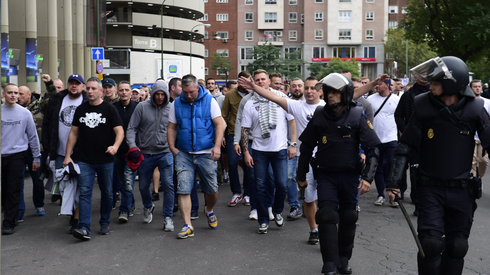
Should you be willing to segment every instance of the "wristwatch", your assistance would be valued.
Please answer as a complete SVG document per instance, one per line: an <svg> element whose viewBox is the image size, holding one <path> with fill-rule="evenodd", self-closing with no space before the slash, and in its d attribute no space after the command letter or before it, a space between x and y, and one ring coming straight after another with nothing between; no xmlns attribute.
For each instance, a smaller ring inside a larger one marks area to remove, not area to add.
<svg viewBox="0 0 490 275"><path fill-rule="evenodd" d="M291 146L296 148L297 146L297 142L291 142L290 145Z"/></svg>

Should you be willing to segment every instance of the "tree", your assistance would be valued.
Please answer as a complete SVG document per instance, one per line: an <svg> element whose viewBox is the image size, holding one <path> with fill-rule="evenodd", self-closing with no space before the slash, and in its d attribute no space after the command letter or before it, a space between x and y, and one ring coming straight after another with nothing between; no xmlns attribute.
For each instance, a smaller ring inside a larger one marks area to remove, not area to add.
<svg viewBox="0 0 490 275"><path fill-rule="evenodd" d="M281 54L281 50L270 43L261 45L257 46L254 46L253 54L252 54L254 61L247 65L247 70L251 73L259 69L263 69L270 73L277 71L278 65L279 65L277 61L280 59Z"/></svg>
<svg viewBox="0 0 490 275"><path fill-rule="evenodd" d="M360 76L359 67L359 62L355 61L354 59L346 61L344 61L339 58L332 58L325 67L321 69L320 73L316 76L320 79L321 79L331 73L340 73L345 70L349 70L351 73L352 77L358 77Z"/></svg>
<svg viewBox="0 0 490 275"><path fill-rule="evenodd" d="M325 63L319 62L313 62L315 63L311 63L307 68L310 72L310 76L315 76L319 75L322 69L323 68L325 67Z"/></svg>
<svg viewBox="0 0 490 275"><path fill-rule="evenodd" d="M483 83L489 83L490 81L490 59L487 55L473 62L467 62L468 67L469 71L474 73L473 78L482 80Z"/></svg>
<svg viewBox="0 0 490 275"><path fill-rule="evenodd" d="M418 44L423 42L427 42L430 48L440 56L445 56L449 55L456 56L465 61L469 60L473 61L484 55L488 56L488 45L490 42L490 6L487 0L408 0L407 12L401 24L402 28L406 30L406 37Z"/></svg>
<svg viewBox="0 0 490 275"><path fill-rule="evenodd" d="M225 74L225 78L227 82L228 76L230 71L234 69L234 67L233 67L230 59L224 56L226 54L222 53L216 52L215 51L213 59L211 62L211 68L212 70L216 70L216 74L219 75Z"/></svg>
<svg viewBox="0 0 490 275"><path fill-rule="evenodd" d="M302 51L298 50L291 53L285 53L285 58L280 58L278 61L279 66L277 71L282 74L285 79L288 80L296 77L301 78L302 78L301 70L301 66L303 62L303 61L300 57L301 52Z"/></svg>
<svg viewBox="0 0 490 275"><path fill-rule="evenodd" d="M408 53L408 69L409 69L429 59L437 56L436 53L432 52L426 42L418 43L418 44L408 40L404 37L405 33L404 29L398 28L395 29L389 28L386 33L384 43L384 48L386 56L386 61L391 64L393 61L397 61L397 74L393 77L407 75L410 75L406 70L406 63L407 51Z"/></svg>

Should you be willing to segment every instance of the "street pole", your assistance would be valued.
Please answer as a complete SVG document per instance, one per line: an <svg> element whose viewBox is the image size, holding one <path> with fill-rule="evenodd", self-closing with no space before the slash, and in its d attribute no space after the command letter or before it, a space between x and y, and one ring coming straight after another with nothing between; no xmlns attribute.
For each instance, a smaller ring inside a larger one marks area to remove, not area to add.
<svg viewBox="0 0 490 275"><path fill-rule="evenodd" d="M161 19L161 77L163 80L164 76L164 72L163 55L163 7L165 6L163 6L166 0L163 0L162 4L161 5L160 13Z"/></svg>
<svg viewBox="0 0 490 275"><path fill-rule="evenodd" d="M408 39L406 39L406 75L409 75L408 68ZM410 80L410 75L409 78Z"/></svg>
<svg viewBox="0 0 490 275"><path fill-rule="evenodd" d="M192 26L189 36L190 50L190 74L192 74L192 36L194 29L195 28L202 25L206 27L210 27L212 25L210 24L206 24L202 23L197 25L196 24L193 28Z"/></svg>

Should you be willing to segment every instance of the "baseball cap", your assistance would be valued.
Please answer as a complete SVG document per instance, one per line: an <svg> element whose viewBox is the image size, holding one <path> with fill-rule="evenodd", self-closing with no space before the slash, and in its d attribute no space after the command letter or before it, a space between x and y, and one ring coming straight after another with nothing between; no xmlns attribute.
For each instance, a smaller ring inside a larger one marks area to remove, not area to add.
<svg viewBox="0 0 490 275"><path fill-rule="evenodd" d="M387 84L388 84L389 90L392 91L391 84L391 78L389 78L383 82Z"/></svg>
<svg viewBox="0 0 490 275"><path fill-rule="evenodd" d="M116 86L116 85L115 81L111 78L107 78L102 81L102 86L108 85L115 86Z"/></svg>
<svg viewBox="0 0 490 275"><path fill-rule="evenodd" d="M79 83L84 84L85 84L84 81L83 77L81 75L77 74L73 74L71 75L70 75L67 82L70 82L72 80L77 80Z"/></svg>
<svg viewBox="0 0 490 275"><path fill-rule="evenodd" d="M138 88L135 88L131 90L134 91L135 91L139 94L141 94L140 90Z"/></svg>

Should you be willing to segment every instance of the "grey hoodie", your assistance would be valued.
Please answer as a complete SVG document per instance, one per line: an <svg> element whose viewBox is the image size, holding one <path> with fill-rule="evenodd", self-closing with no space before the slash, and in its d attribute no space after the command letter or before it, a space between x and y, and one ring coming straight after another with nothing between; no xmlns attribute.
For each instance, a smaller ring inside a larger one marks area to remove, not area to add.
<svg viewBox="0 0 490 275"><path fill-rule="evenodd" d="M169 110L170 110L168 85L164 81L160 80L155 82L151 90L149 100L142 102L137 105L129 123L127 133L126 140L130 148L137 146L143 154L158 154L166 152L170 152L167 140L167 133ZM154 94L159 91L163 91L166 96L166 101L162 107L158 107L154 101Z"/></svg>

